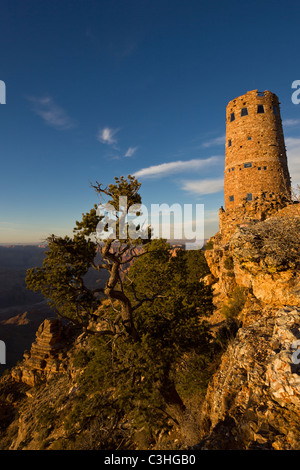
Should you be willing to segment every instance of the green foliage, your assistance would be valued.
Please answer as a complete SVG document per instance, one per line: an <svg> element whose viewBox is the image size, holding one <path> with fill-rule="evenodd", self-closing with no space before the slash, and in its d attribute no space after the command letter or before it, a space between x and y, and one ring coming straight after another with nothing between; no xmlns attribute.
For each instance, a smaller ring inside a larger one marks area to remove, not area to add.
<svg viewBox="0 0 300 470"><path fill-rule="evenodd" d="M186 266L188 279L191 283L192 281L196 283L210 273L210 271L204 254L204 250L189 250L183 252L182 251L183 255L186 259Z"/></svg>
<svg viewBox="0 0 300 470"><path fill-rule="evenodd" d="M119 197L126 195L127 197L127 208L128 208L136 204L141 204L141 197L138 192L140 188L141 184L137 181L135 177L128 175L127 179L122 176L119 178L115 176L115 184L109 184L108 189L111 199L107 202L114 206L117 211L119 208Z"/></svg>
<svg viewBox="0 0 300 470"><path fill-rule="evenodd" d="M181 396L186 400L196 399L197 403L204 396L207 389L208 383L214 371L214 366L218 358L217 355L219 351L215 347L215 342L211 342L206 348L205 352L198 352L196 349L185 355L178 366L176 374L176 386Z"/></svg>
<svg viewBox="0 0 300 470"><path fill-rule="evenodd" d="M127 217L128 213L137 217L141 214L141 197L138 191L141 185L134 176L128 175L128 177L115 177L115 184L111 184L106 188L102 188L102 184L97 182L93 187L100 196L106 195L109 198L104 205L102 199L98 209L98 219L102 220L104 233L109 231L108 225L114 228L117 237L120 242L127 244L128 242L133 246L135 246L147 243L150 235L150 227L146 227L143 236L136 237L136 230L142 231L140 226L136 227L134 224L130 223L130 218ZM87 235L85 220L83 224L77 222L78 230L84 230ZM123 223L127 222L129 226L127 232L123 234ZM106 215L100 215L102 209L102 214L106 213ZM95 221L95 216L91 219ZM93 229L93 222L91 226Z"/></svg>
<svg viewBox="0 0 300 470"><path fill-rule="evenodd" d="M77 221L73 237L57 237L53 235L48 239L48 249L42 268L29 269L26 280L29 288L41 292L57 310L60 315L80 325L88 332L99 335L90 341L90 349L76 354L73 365L81 369L79 381L80 392L66 422L66 427L71 431L78 427L86 429L92 417L117 422L125 415L130 416L136 427L141 426L148 429L151 435L167 424L169 416L167 411L171 405L182 411L185 407L178 391L178 386L185 397L191 392L187 386L189 370L180 367L188 356L190 367L196 372L198 367L205 369L212 356L211 338L208 324L205 318L213 312L211 287L205 285L200 279L209 272L203 251L179 252L174 256L165 240L154 240L145 244L140 240L132 241L129 235L117 248L112 248L112 240L106 240L102 247L92 236L101 217L97 213L96 207L84 215L81 222ZM104 188L98 183L94 187L100 195L106 194L114 208L118 207L120 195L127 197L128 206L142 202L138 191L140 186L135 177L115 178L115 183ZM104 289L89 289L83 280L92 267L97 271L108 270L109 276ZM207 382L203 373L199 380L195 379L194 384L201 383L202 389ZM90 320L98 321L98 331L91 331ZM135 260L127 273L122 268L129 260ZM144 244L142 251L134 251L138 244ZM96 255L100 253L102 258L96 263Z"/></svg>
<svg viewBox="0 0 300 470"><path fill-rule="evenodd" d="M42 267L27 270L26 282L27 287L35 292L41 292L48 301L51 306L57 310L58 314L79 324L86 328L93 314L101 304L101 300L104 294L111 299L118 299L122 305L122 319L128 334L136 335L132 318L131 308L123 294L121 277L120 275L123 261L123 257L126 253L134 257L134 250L136 246L147 242L149 240L131 239L130 235L122 241L122 245L116 248L112 246L113 240L108 238L102 245L95 235L98 224L104 216L98 214L97 205L87 213L82 215L82 221L76 221L73 237L59 237L52 235L47 239L48 247ZM110 198L108 202L117 210L119 206L119 197L123 196L127 201L122 214L117 217L117 227L129 207L140 204L141 198L138 192L140 185L136 179L129 175L127 179L123 177L115 179L115 183L103 188L98 182L94 187L101 197L104 195ZM91 269L95 269L101 278L101 270L110 272L109 279L106 283L106 288L91 289L86 286L84 279ZM100 257L97 263L95 258L99 253Z"/></svg>
<svg viewBox="0 0 300 470"><path fill-rule="evenodd" d="M91 209L89 213L82 214L82 221L76 221L76 228L74 228L74 232L76 232L80 231L81 235L85 236L89 236L95 233L98 224L101 219L101 216L97 215L97 207L99 207L95 204L93 209Z"/></svg>
<svg viewBox="0 0 300 470"><path fill-rule="evenodd" d="M219 346L220 352L224 352L225 351L227 347L229 342L234 339L239 328L239 323L237 319L229 317L226 321L225 324L218 329L215 339L215 344L218 349Z"/></svg>
<svg viewBox="0 0 300 470"><path fill-rule="evenodd" d="M84 287L83 278L87 273L96 255L96 249L97 245L89 239L80 234L71 238L67 236L63 238L52 235L48 238L48 247L42 268L33 268L28 270L26 278L27 287L36 292L40 291L49 302L52 307L56 308L59 313L67 318L80 320L85 324L84 312L90 312L95 310L99 305L99 299L90 291Z"/></svg>
<svg viewBox="0 0 300 470"><path fill-rule="evenodd" d="M143 374L149 385L160 381L164 382L167 378L176 382L176 371L184 355L192 351L200 355L205 355L209 349L209 325L203 320L213 312L211 288L196 280L193 272L189 275L188 265L190 260L185 253L180 251L175 257L170 257L169 245L162 240L156 240L151 243L147 254L136 261L130 270L129 277L133 282L126 284L129 296L141 298L155 298L151 303L145 302L137 312L136 320L143 344L142 362L145 366Z"/></svg>
<svg viewBox="0 0 300 470"><path fill-rule="evenodd" d="M124 414L131 417L136 428L146 427L151 435L167 426L168 419L165 396L161 389L162 383L167 388L178 387L184 398L193 395L197 388L204 390L207 385L208 374L198 372L200 366L204 371L212 356L208 323L203 319L212 313L212 297L211 290L201 282L195 282L193 274L189 277L188 260L184 252L179 252L177 257L172 257L169 245L164 240L155 240L148 244L146 253L136 260L129 270L128 279L124 286L125 291L132 302L136 299L145 300L135 312L135 322L141 340L137 342L129 341L124 337L109 341L104 338L94 338L90 340L91 346L88 351L80 351L74 359L74 365L85 368L80 375L80 395L76 409L69 417L69 422L77 421L84 427L89 416L97 414L101 410L109 416L120 416ZM181 367L184 360L187 368ZM188 363L186 358L190 353L190 358Z"/></svg>
<svg viewBox="0 0 300 470"><path fill-rule="evenodd" d="M79 353L74 358L73 365L80 366L84 365L78 377L79 392L74 399L74 405L65 422L66 429L70 434L75 428L87 429L92 421L99 419L105 424L105 430L113 423L122 422L125 418L131 422L131 432L145 426L151 435L166 425L166 418L161 409L164 405L158 391L150 388L143 374L147 373L147 365L141 362L141 347L134 343L129 343L124 338L120 338L117 346L111 341L96 337L90 339L87 351Z"/></svg>
<svg viewBox="0 0 300 470"><path fill-rule="evenodd" d="M246 289L242 287L237 286L233 291L228 301L223 304L221 311L225 318L229 320L231 319L235 319L241 311L243 308L247 298L246 291Z"/></svg>

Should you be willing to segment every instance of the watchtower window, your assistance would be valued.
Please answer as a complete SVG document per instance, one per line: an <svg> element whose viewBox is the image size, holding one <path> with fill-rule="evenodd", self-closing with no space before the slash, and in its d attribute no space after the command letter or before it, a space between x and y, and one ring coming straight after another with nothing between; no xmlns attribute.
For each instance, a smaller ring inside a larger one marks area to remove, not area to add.
<svg viewBox="0 0 300 470"><path fill-rule="evenodd" d="M230 123L231 122L235 120L235 116L234 113L231 113L230 119Z"/></svg>
<svg viewBox="0 0 300 470"><path fill-rule="evenodd" d="M248 163L244 163L244 168L248 168L252 167L252 162L246 162Z"/></svg>
<svg viewBox="0 0 300 470"><path fill-rule="evenodd" d="M247 196L247 201L252 201L253 197L252 199L252 193L248 193Z"/></svg>
<svg viewBox="0 0 300 470"><path fill-rule="evenodd" d="M228 147L231 147L232 143L231 139L229 139L228 142Z"/></svg>
<svg viewBox="0 0 300 470"><path fill-rule="evenodd" d="M265 93L263 92L257 92L257 96L260 97L264 97L265 95Z"/></svg>
<svg viewBox="0 0 300 470"><path fill-rule="evenodd" d="M267 170L267 166L264 166L264 170Z"/></svg>
<svg viewBox="0 0 300 470"><path fill-rule="evenodd" d="M233 171L236 169L233 167L230 169Z"/></svg>
<svg viewBox="0 0 300 470"><path fill-rule="evenodd" d="M261 167L256 168L260 171L261 169Z"/></svg>
<svg viewBox="0 0 300 470"><path fill-rule="evenodd" d="M250 136L246 139L248 140L252 140L252 137Z"/></svg>
<svg viewBox="0 0 300 470"><path fill-rule="evenodd" d="M258 105L257 108L257 113L264 113L264 106L262 105Z"/></svg>
<svg viewBox="0 0 300 470"><path fill-rule="evenodd" d="M275 116L276 115L278 114L278 111L276 106L273 106L273 110Z"/></svg>
<svg viewBox="0 0 300 470"><path fill-rule="evenodd" d="M248 115L248 109L245 107L241 109L241 115L242 117Z"/></svg>
<svg viewBox="0 0 300 470"><path fill-rule="evenodd" d="M232 195L233 196L229 196L229 201L232 202L234 201L234 196Z"/></svg>

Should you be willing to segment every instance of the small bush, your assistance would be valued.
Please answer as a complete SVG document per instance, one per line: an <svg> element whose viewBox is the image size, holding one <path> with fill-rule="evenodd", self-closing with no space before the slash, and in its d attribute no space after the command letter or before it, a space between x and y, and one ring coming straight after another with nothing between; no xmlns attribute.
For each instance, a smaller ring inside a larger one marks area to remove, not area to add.
<svg viewBox="0 0 300 470"><path fill-rule="evenodd" d="M80 349L79 351L75 353L72 359L73 366L76 368L82 368L86 367L90 359L87 351Z"/></svg>
<svg viewBox="0 0 300 470"><path fill-rule="evenodd" d="M221 327L220 327L216 335L215 339L215 343L217 347L219 347L221 352L225 351L227 348L230 341L234 339L240 326L238 321L235 319L230 319L226 321L226 323Z"/></svg>
<svg viewBox="0 0 300 470"><path fill-rule="evenodd" d="M240 287L236 287L233 292L230 299L225 303L223 305L221 311L227 320L235 319L241 311L243 308L246 301L247 296L246 293L245 288Z"/></svg>

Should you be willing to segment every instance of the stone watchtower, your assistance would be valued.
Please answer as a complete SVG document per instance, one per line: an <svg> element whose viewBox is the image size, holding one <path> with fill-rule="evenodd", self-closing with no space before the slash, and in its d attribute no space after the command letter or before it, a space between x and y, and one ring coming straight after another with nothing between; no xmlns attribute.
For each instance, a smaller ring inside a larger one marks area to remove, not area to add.
<svg viewBox="0 0 300 470"><path fill-rule="evenodd" d="M268 199L273 196L283 196L289 199L291 189L283 131L280 113L279 102L277 96L269 91L261 92L253 90L229 102L226 112L226 141L225 164L224 194L226 211L237 207L246 201L254 201L258 196Z"/></svg>
<svg viewBox="0 0 300 470"><path fill-rule="evenodd" d="M220 229L223 234L230 234L237 225L256 220L263 220L290 202L291 198L291 187L279 103L277 96L269 91L261 92L253 90L229 102L226 111L226 142L224 187L225 209L220 209Z"/></svg>

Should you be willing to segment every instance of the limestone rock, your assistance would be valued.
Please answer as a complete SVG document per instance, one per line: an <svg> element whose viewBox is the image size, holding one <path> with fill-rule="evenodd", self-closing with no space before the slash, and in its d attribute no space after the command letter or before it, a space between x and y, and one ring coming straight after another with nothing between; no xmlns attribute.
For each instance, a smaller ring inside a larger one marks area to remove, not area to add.
<svg viewBox="0 0 300 470"><path fill-rule="evenodd" d="M243 230L239 229L230 239L230 250L233 254L235 280L238 285L251 289L255 297L265 303L280 307L287 305L300 305L300 273L299 269L300 263L300 218L273 218L261 223L256 224Z"/></svg>
<svg viewBox="0 0 300 470"><path fill-rule="evenodd" d="M300 425L299 421L300 399L300 365L293 363L293 359L291 346L300 336L300 307L282 309L275 312L262 313L261 319L249 326L239 330L237 336L224 355L219 369L209 386L202 414L202 427L206 435L197 448L208 449L300 449Z"/></svg>
<svg viewBox="0 0 300 470"><path fill-rule="evenodd" d="M213 286L217 306L230 297L236 286L246 288L247 299L238 318L242 320L242 326L222 358L219 369L210 382L202 410L202 426L203 439L196 448L205 449L300 449L300 364L300 334L300 204L292 204L279 210L278 206L274 205L274 211L264 215L258 212L255 204L248 205L249 219L245 224L237 224L234 220L234 210L227 219L223 210L220 215L221 230L211 239L210 248L204 252L212 274L217 281Z"/></svg>
<svg viewBox="0 0 300 470"><path fill-rule="evenodd" d="M212 237L213 248L205 251L205 256L212 274L217 280L213 287L214 293L223 299L230 294L236 285L247 288L258 300L267 305L275 306L279 308L288 305L300 306L300 203L285 208L263 222L250 223L245 226L236 226L234 232L229 239L223 236L221 232ZM231 264L226 261L232 260Z"/></svg>
<svg viewBox="0 0 300 470"><path fill-rule="evenodd" d="M49 318L44 321L37 330L35 343L33 343L30 351L25 351L24 355L24 359L20 366L13 368L11 372L12 376L16 381L20 381L31 386L52 377L57 373L66 371L67 363L67 353L70 343L74 337L74 330L68 325L63 325L62 321L56 318Z"/></svg>

